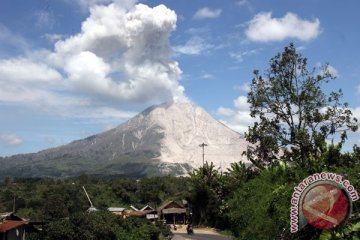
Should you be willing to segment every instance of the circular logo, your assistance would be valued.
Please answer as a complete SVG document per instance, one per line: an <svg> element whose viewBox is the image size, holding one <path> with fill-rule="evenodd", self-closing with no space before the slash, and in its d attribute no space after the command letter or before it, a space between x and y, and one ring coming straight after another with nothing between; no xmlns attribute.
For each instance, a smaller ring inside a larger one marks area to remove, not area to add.
<svg viewBox="0 0 360 240"><path fill-rule="evenodd" d="M350 203L347 194L337 186L327 183L322 183L315 186L309 188L304 197L301 205L303 214L308 223L316 228L323 229L329 229L334 227L340 224L346 217L349 211Z"/></svg>

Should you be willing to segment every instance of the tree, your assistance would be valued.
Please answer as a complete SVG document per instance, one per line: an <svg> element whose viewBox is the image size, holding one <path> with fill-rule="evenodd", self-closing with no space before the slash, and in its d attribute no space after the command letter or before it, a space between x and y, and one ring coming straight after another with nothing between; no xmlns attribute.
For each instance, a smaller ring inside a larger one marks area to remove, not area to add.
<svg viewBox="0 0 360 240"><path fill-rule="evenodd" d="M191 188L189 196L189 202L191 203L193 214L193 220L195 224L210 226L216 226L216 223L219 216L221 203L221 191L220 176L218 171L212 161L211 163L205 162L205 164L199 168L194 170L190 175L191 179Z"/></svg>
<svg viewBox="0 0 360 240"><path fill-rule="evenodd" d="M244 136L251 144L245 153L250 161L256 166L261 169L277 163L281 157L282 161L295 163L302 167L311 166L314 161L319 158L326 149L326 138L341 132L342 140L346 139L346 130L356 131L358 127L356 118L353 118L347 103L340 103L343 95L341 90L329 92L328 96L322 88L324 84L335 78L326 64L319 69L315 68L309 71L307 67L307 59L297 52L293 44L291 44L270 60L270 68L264 73L264 77L260 75L258 70L254 70L254 77L248 97L251 117L257 120Z"/></svg>

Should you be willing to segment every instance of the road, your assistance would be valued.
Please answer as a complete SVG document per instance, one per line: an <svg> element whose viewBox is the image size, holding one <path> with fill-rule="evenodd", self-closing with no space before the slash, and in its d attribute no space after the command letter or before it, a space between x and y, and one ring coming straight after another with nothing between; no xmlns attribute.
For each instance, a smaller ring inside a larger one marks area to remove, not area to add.
<svg viewBox="0 0 360 240"><path fill-rule="evenodd" d="M220 235L217 233L210 231L195 229L195 234L189 235L183 230L177 231L173 231L174 235L172 239L173 240L230 240L233 238L226 236Z"/></svg>

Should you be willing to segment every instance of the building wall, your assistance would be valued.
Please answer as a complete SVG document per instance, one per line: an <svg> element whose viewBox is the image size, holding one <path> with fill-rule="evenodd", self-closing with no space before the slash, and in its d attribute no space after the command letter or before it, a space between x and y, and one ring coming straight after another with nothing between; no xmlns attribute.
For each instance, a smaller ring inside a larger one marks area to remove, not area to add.
<svg viewBox="0 0 360 240"><path fill-rule="evenodd" d="M22 226L15 229L9 230L8 232L4 233L0 233L0 240L25 240L25 228Z"/></svg>

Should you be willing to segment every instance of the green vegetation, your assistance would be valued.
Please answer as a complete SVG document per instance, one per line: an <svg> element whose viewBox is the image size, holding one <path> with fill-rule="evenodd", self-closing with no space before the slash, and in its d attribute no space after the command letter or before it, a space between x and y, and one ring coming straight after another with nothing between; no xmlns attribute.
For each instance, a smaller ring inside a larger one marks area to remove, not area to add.
<svg viewBox="0 0 360 240"><path fill-rule="evenodd" d="M328 96L322 88L324 84L335 78L326 65L319 69L307 70L307 59L302 57L296 50L292 43L280 55L280 53L270 60L270 67L265 73L263 78L257 69L253 72L255 76L251 85L251 90L248 94L248 101L250 105L250 115L256 119L254 125L250 127L246 135L246 140L253 144L248 147L246 154L249 160L256 166L261 169L280 161L287 163L293 163L305 167L309 167L326 152L326 140L337 133L342 132L342 139L346 138L346 130L356 131L358 128L357 119L352 117L352 112L348 108L348 104L340 102L343 95L341 90L329 92Z"/></svg>
<svg viewBox="0 0 360 240"><path fill-rule="evenodd" d="M346 225L342 225L331 231L320 231L308 227L295 234L290 233L290 219L289 215L290 201L294 186L314 171L302 168L282 165L273 166L261 171L249 168L240 163L233 163L229 171L223 174L216 169L213 164L205 163L204 167L194 170L190 177L156 177L137 180L123 178L107 179L83 175L75 179L56 180L50 179L6 179L0 186L0 212L12 211L14 194L15 194L17 215L38 221L46 221L44 239L100 239L128 239L158 239L169 234L169 230L161 225L154 225L144 219L136 218L123 219L104 211L88 213L89 204L81 187L85 185L95 207L104 210L108 207L128 207L132 205L139 207L149 204L156 207L166 200L176 200L187 199L193 215L192 219L195 225L211 226L223 230L229 231L238 239L356 239L359 233L358 225L360 220L352 217ZM360 189L360 159L359 148L355 148L352 153L333 152L336 147L332 146L318 162L318 170L335 172L344 175L353 184L356 189ZM324 163L329 161L328 157L338 156L342 161L324 167ZM353 213L360 213L360 205L358 201L353 204Z"/></svg>
<svg viewBox="0 0 360 240"><path fill-rule="evenodd" d="M69 219L61 219L50 222L47 226L45 232L45 240L96 240L100 239L109 240L113 240L117 239L122 240L132 240L145 239L154 240L159 239L161 233L161 229L145 219L134 217L130 217L127 219L123 219L108 212L94 212L90 213L80 213L72 215Z"/></svg>
<svg viewBox="0 0 360 240"><path fill-rule="evenodd" d="M226 173L222 173L211 163L206 162L203 166L192 171L189 177L181 177L177 178L169 176L144 178L140 180L112 176L108 178L84 175L74 179L5 179L0 186L0 212L12 210L15 195L17 214L34 220L45 221L44 235L46 239L159 239L169 235L169 228L159 224L152 224L144 219L136 218L121 219L105 211L86 213L89 205L81 186L85 185L96 208L103 209L110 207L126 207L133 205L139 207L149 204L156 208L165 201L187 199L191 211L193 224L214 227L231 233L238 239L318 239L322 240L343 239L360 240L360 201L353 202L353 216L345 222L333 229L321 231L308 226L296 233L290 233L290 200L295 187L306 177L317 172L333 172L344 176L360 192L360 147L355 145L351 151L345 151L343 147L347 136L347 131L355 131L358 126L346 104L341 102L342 91L332 92L327 96L320 87L333 78L325 65L318 76L306 69L307 60L297 53L295 48L292 44L270 61L270 68L263 79L256 70L255 75L248 98L251 108L251 115L257 120L245 136L252 144L245 153L254 165L248 168L244 163L233 163ZM338 142L326 143L327 137L339 133Z"/></svg>
<svg viewBox="0 0 360 240"><path fill-rule="evenodd" d="M131 204L139 208L147 204L156 208L163 202L170 199L178 200L185 199L190 179L184 178L177 178L168 176L162 177L145 178L141 180L122 178L111 179L84 175L74 179L55 180L51 179L6 179L0 186L0 212L13 211L14 196L16 200L16 214L34 221L45 221L44 235L45 239L152 239L160 239L170 234L169 229L161 224L153 224L145 219L134 217L125 220L106 211L107 207L123 207L128 208ZM81 186L85 186L95 207L102 211L96 212L86 212L90 205Z"/></svg>

